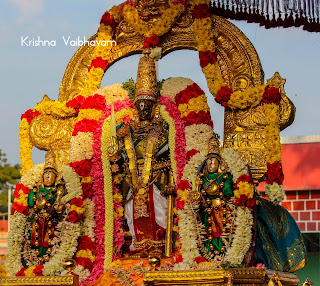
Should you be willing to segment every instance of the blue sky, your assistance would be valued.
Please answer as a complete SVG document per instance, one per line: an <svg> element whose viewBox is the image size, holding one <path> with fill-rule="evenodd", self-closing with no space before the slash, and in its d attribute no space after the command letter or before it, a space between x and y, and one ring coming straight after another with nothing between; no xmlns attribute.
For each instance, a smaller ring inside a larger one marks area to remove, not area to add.
<svg viewBox="0 0 320 286"><path fill-rule="evenodd" d="M33 108L42 98L45 93L52 99L58 99L59 88L66 66L78 47L65 46L62 36L74 38L78 36L89 38L97 31L102 14L114 4L119 4L124 1L107 1L98 0L90 1L78 0L58 1L30 0L2 0L0 6L0 62L1 66L0 75L1 80L0 129L0 147L11 163L19 163L19 143L18 138L20 115L28 109ZM320 134L320 114L319 110L320 102L318 88L320 78L319 74L320 58L319 54L320 46L320 35L306 32L296 28L266 30L255 24L248 24L244 22L234 22L246 35L254 45L259 55L265 74L265 79L270 78L277 70L287 81L285 87L287 94L297 108L296 119L292 126L281 132L281 136L316 135ZM179 51L168 55L159 61L159 78L165 78L177 76L191 77L208 95L216 132L223 136L223 108L215 103L206 86L205 78L200 69L197 53L193 51ZM138 56L132 56L117 63L108 70L102 82L102 86L124 81L131 77L136 78L136 72L139 60ZM20 47L21 37L40 38L46 40L56 40L56 47ZM36 164L44 160L44 152L34 152L33 158Z"/></svg>

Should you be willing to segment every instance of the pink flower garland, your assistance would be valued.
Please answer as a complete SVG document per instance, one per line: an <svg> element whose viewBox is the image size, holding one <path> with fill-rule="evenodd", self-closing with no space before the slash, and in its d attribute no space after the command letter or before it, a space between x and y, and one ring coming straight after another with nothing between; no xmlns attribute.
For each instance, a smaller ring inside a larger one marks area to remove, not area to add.
<svg viewBox="0 0 320 286"><path fill-rule="evenodd" d="M101 146L102 124L107 117L104 113L98 123L96 129L94 133L94 137L93 152L94 150L93 159L92 173L94 182L93 185L93 195L92 199L95 204L95 215L94 217L96 225L94 232L95 232L95 242L97 251L96 255L96 259L92 270L90 275L86 279L81 281L80 285L82 286L87 285L97 280L103 273L104 258L105 254L104 241L105 236L104 231L105 218L104 187L104 180L102 164L101 157Z"/></svg>
<svg viewBox="0 0 320 286"><path fill-rule="evenodd" d="M176 131L175 140L175 151L174 149L176 163L177 165L177 180L176 185L178 185L179 184L182 177L184 168L187 162L186 158L187 158L186 148L185 131L184 133L185 125L184 120L180 118L181 115L176 104L169 98L167 97L161 96L160 99L160 103L164 105L170 116L171 117L173 118L175 126Z"/></svg>
<svg viewBox="0 0 320 286"><path fill-rule="evenodd" d="M95 217L94 217L96 225L95 232L95 239L96 249L98 249L96 256L96 260L90 275L85 280L81 281L81 286L87 285L95 281L103 274L105 251L104 243L105 237L104 227L105 223L105 212L104 189L104 179L101 155L102 155L101 147L102 127L104 122L111 114L111 105L107 105L103 114L98 123L94 135L93 152L94 150L93 159L92 174L94 183L93 184L93 195L92 199L95 204ZM116 249L121 249L124 241L124 233L119 233L122 225L122 218L118 216L114 223L114 245ZM114 110L117 112L124 108L132 108L132 103L130 99L123 100L114 102ZM114 208L115 211L121 207L121 204L114 203ZM117 193L118 189L114 187L112 192ZM113 258L114 260L120 258L115 255ZM126 121L126 116L123 121Z"/></svg>

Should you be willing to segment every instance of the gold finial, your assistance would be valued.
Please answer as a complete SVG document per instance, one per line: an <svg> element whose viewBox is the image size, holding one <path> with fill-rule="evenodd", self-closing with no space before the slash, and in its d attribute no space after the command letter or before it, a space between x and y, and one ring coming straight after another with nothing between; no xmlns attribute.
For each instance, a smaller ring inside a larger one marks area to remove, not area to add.
<svg viewBox="0 0 320 286"><path fill-rule="evenodd" d="M73 259L67 259L63 264L63 268L68 271L68 275L74 275L74 273L72 273L72 269L73 270L75 269L77 264L75 260Z"/></svg>
<svg viewBox="0 0 320 286"><path fill-rule="evenodd" d="M219 151L220 143L218 137L218 136L215 132L214 135L209 139L208 148L208 155L215 154L219 155L220 158L219 152L221 151Z"/></svg>
<svg viewBox="0 0 320 286"><path fill-rule="evenodd" d="M52 149L50 147L50 150L46 153L45 158L45 168L43 169L53 169L57 175L57 167L56 160L56 156Z"/></svg>
<svg viewBox="0 0 320 286"><path fill-rule="evenodd" d="M143 52L144 56L140 59L138 69L137 81L136 86L136 92L135 101L139 100L140 99L146 99L151 100L155 102L157 101L157 84L156 69L155 62L149 55L151 50L147 49L146 48Z"/></svg>
<svg viewBox="0 0 320 286"><path fill-rule="evenodd" d="M314 284L315 283L311 282L307 277L306 281L301 285L304 286L310 286Z"/></svg>
<svg viewBox="0 0 320 286"><path fill-rule="evenodd" d="M278 72L276 72L273 76L273 77L268 80L267 81L267 85L278 88L280 89L280 93L283 95L285 95L284 84L285 86L286 80L287 79L282 78Z"/></svg>
<svg viewBox="0 0 320 286"><path fill-rule="evenodd" d="M268 286L282 286L282 284L279 277L277 273L274 273L270 280L268 284Z"/></svg>

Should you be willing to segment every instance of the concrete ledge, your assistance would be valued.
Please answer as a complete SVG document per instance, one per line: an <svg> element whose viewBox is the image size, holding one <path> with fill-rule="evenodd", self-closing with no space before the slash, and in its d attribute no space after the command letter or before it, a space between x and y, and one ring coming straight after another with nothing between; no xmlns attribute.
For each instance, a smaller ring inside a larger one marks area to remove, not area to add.
<svg viewBox="0 0 320 286"><path fill-rule="evenodd" d="M280 141L282 145L283 144L289 144L314 143L320 143L320 135L310 135L306 136L295 136L281 137Z"/></svg>

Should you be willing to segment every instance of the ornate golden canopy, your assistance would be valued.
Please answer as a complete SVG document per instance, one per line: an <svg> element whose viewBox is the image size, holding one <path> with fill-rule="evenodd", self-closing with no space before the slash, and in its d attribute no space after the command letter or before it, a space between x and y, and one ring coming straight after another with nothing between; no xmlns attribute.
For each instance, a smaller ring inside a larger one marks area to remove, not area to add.
<svg viewBox="0 0 320 286"><path fill-rule="evenodd" d="M219 66L224 80L234 91L241 90L264 83L264 75L258 55L250 41L235 25L221 17L214 15L214 35L217 48ZM262 104L252 109L230 111L226 109L224 119L224 147L232 147L240 152L250 165L254 179L258 182L266 171L266 165L264 143L265 137L264 130L264 114ZM79 48L70 61L67 67L60 87L59 100L64 101L70 100L80 93L86 83L88 68L90 64L94 47L86 45ZM175 25L164 37L162 41L162 56L180 49L196 50L197 45L192 27L192 15L186 14ZM117 61L134 54L143 53L144 37L133 31L123 19L116 28L116 36L117 46L112 47L112 53L109 63L109 67ZM295 109L290 100L286 97L283 86L284 81L277 73L269 84L280 87L282 95L280 128L283 129L292 123ZM33 145L39 148L38 143L42 141L40 149L48 150L43 142L50 142L32 134ZM67 146L69 142L65 142L59 146ZM95 39L97 34L90 38Z"/></svg>

